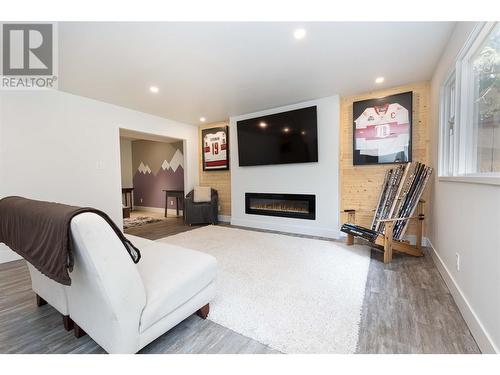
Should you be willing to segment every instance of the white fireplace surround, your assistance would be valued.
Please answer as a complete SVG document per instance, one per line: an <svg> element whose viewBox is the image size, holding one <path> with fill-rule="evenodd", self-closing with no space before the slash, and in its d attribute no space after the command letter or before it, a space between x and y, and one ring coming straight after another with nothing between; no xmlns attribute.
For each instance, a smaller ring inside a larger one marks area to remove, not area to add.
<svg viewBox="0 0 500 375"><path fill-rule="evenodd" d="M230 131L231 199L232 209L231 224L241 226L334 238L339 238L339 147L340 105L338 96L332 96L230 118ZM311 106L317 106L318 130L318 162L310 163L240 167L238 161L237 121ZM245 196L246 192L258 193L314 194L316 198L316 219L312 220L245 214Z"/></svg>

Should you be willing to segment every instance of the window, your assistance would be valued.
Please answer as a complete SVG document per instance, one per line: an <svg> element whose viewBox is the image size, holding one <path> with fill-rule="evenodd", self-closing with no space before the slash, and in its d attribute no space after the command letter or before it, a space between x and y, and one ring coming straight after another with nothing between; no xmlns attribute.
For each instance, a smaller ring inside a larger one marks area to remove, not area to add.
<svg viewBox="0 0 500 375"><path fill-rule="evenodd" d="M453 70L449 75L443 86L441 94L440 155L440 176L463 176L500 177L500 22L484 23L477 27L459 55Z"/></svg>
<svg viewBox="0 0 500 375"><path fill-rule="evenodd" d="M455 129L456 107L455 103L456 97L456 84L454 72L445 86L444 92L443 103L444 108L443 109L444 113L442 129L442 135L443 143L445 148L443 154L444 154L443 169L446 175L453 175L454 161L455 151L454 153L455 145Z"/></svg>
<svg viewBox="0 0 500 375"><path fill-rule="evenodd" d="M473 78L473 111L474 145L473 164L470 169L479 173L492 172L500 172L500 24L497 24L483 44L474 55L472 60Z"/></svg>

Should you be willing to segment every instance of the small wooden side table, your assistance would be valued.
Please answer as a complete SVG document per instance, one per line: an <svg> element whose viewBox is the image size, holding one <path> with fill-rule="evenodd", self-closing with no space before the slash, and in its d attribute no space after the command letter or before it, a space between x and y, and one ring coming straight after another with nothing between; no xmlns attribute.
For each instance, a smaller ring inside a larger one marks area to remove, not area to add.
<svg viewBox="0 0 500 375"><path fill-rule="evenodd" d="M164 216L167 217L168 197L175 197L176 199L176 214L178 218L179 216L179 209L180 203L182 200L183 206L183 218L184 216L184 190L163 190L165 193L165 209Z"/></svg>
<svg viewBox="0 0 500 375"><path fill-rule="evenodd" d="M132 195L134 188L122 188L122 194L124 197L125 202L125 206L130 208L131 212L133 209L133 202ZM130 199L130 205L128 201L128 200L128 196Z"/></svg>

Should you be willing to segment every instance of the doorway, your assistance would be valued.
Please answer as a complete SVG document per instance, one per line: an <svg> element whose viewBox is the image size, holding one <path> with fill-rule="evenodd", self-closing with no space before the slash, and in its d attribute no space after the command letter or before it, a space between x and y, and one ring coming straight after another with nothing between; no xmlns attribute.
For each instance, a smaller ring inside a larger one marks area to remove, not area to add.
<svg viewBox="0 0 500 375"><path fill-rule="evenodd" d="M189 226L184 225L183 214L184 180L184 140L133 131L120 128L120 148L122 207L124 222L124 233L153 240L188 230Z"/></svg>

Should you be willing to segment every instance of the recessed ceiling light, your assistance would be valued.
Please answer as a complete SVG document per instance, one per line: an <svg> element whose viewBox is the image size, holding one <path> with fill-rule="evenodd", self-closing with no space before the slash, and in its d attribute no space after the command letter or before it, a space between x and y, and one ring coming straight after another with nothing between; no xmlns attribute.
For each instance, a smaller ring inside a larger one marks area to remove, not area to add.
<svg viewBox="0 0 500 375"><path fill-rule="evenodd" d="M206 120L206 118L204 117L200 117L199 121L200 119L200 122L205 122Z"/></svg>
<svg viewBox="0 0 500 375"><path fill-rule="evenodd" d="M266 128L267 127L267 123L263 122L260 122L259 125L261 128Z"/></svg>
<svg viewBox="0 0 500 375"><path fill-rule="evenodd" d="M155 86L151 86L150 89L151 92L153 93L157 93L159 92L159 88Z"/></svg>
<svg viewBox="0 0 500 375"><path fill-rule="evenodd" d="M384 82L384 77L378 77L375 79L375 83L379 84Z"/></svg>
<svg viewBox="0 0 500 375"><path fill-rule="evenodd" d="M294 35L295 39L300 40L305 38L306 34L306 30L302 28L301 28L294 30Z"/></svg>

